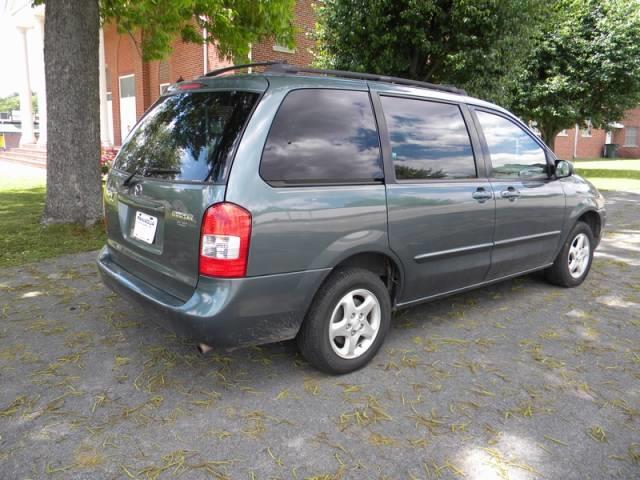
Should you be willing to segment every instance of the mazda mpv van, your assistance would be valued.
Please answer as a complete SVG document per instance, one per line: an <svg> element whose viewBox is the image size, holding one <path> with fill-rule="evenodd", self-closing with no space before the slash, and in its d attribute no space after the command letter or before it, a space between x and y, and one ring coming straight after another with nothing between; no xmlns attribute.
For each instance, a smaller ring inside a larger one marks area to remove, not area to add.
<svg viewBox="0 0 640 480"><path fill-rule="evenodd" d="M362 367L377 353L387 333L394 310L542 269L552 283L566 287L581 285L587 275L605 223L604 199L590 183L573 173L571 164L561 160L518 118L498 106L468 96L454 88L373 75L307 69L272 64L262 73L231 74L231 69L213 72L194 81L176 84L151 107L127 137L107 178L104 200L108 240L97 261L104 282L115 291L145 306L153 319L200 345L200 350L240 347L296 338L302 355L314 366L330 373L345 373Z"/></svg>

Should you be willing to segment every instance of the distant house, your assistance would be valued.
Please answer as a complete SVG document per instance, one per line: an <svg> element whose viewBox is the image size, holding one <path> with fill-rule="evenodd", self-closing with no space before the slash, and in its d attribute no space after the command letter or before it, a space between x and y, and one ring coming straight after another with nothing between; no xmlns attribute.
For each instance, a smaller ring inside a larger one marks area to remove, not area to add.
<svg viewBox="0 0 640 480"><path fill-rule="evenodd" d="M612 143L617 145L616 156L624 158L640 158L640 148L638 134L640 130L640 107L626 111L623 119L612 125L610 130L596 129L588 125L563 131L556 137L555 146L555 154L564 159L603 157L605 144Z"/></svg>

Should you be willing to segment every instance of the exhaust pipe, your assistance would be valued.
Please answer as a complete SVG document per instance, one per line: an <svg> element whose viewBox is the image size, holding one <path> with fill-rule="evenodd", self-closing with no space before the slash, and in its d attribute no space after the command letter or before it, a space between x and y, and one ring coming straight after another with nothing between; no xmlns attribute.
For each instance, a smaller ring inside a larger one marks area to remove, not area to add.
<svg viewBox="0 0 640 480"><path fill-rule="evenodd" d="M214 348L209 345L203 343L199 343L197 347L198 350L201 354L205 354L213 350L213 349Z"/></svg>

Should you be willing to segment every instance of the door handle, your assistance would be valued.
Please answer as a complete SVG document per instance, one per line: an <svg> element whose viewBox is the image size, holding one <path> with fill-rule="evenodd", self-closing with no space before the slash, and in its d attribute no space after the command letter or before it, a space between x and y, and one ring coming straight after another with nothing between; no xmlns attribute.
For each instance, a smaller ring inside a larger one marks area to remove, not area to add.
<svg viewBox="0 0 640 480"><path fill-rule="evenodd" d="M492 198L493 196L492 192L486 190L482 187L478 187L477 190L472 193L472 197L477 200L480 202L478 203L483 203L487 200Z"/></svg>
<svg viewBox="0 0 640 480"><path fill-rule="evenodd" d="M518 190L511 186L506 189L508 190L501 191L501 197L504 198L508 199L511 201L516 201L514 200L521 196L521 194Z"/></svg>

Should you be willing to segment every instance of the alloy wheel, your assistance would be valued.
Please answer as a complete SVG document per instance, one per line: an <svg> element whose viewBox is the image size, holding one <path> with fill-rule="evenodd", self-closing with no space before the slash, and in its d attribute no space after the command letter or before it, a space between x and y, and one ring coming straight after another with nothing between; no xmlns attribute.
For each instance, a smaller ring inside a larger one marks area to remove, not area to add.
<svg viewBox="0 0 640 480"><path fill-rule="evenodd" d="M357 289L349 292L340 299L333 311L329 325L329 341L334 352L343 359L355 359L364 354L374 342L378 334L381 323L381 309L379 301L373 293L365 289Z"/></svg>

